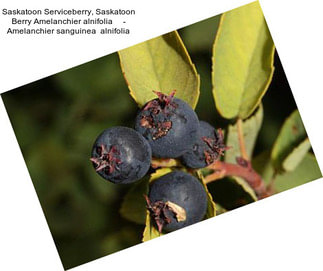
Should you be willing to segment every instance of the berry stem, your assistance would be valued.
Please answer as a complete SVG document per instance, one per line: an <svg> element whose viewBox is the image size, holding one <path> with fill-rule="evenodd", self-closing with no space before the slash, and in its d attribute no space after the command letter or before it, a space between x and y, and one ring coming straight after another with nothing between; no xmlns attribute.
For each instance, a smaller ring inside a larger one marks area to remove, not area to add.
<svg viewBox="0 0 323 271"><path fill-rule="evenodd" d="M238 138L239 140L240 149L241 157L246 160L249 160L245 145L243 133L243 123L242 119L239 118L237 121Z"/></svg>
<svg viewBox="0 0 323 271"><path fill-rule="evenodd" d="M211 182L215 181L221 178L229 176L234 176L243 178L254 190L257 195L258 199L261 199L270 196L271 194L267 189L265 184L261 177L252 167L250 162L242 158L237 158L238 164L233 164L220 161L216 161L206 168L213 170L214 172L204 178L205 183L207 184Z"/></svg>

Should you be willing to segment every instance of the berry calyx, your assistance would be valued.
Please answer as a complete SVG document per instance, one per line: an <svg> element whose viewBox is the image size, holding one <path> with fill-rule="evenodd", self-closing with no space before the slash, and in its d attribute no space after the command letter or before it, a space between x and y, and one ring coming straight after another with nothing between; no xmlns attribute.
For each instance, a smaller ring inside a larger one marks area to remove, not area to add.
<svg viewBox="0 0 323 271"><path fill-rule="evenodd" d="M169 201L165 202L161 201L157 201L153 203L150 202L149 198L145 195L144 194L146 201L147 205L147 209L148 209L157 226L159 232L162 232L163 227L168 224L171 223L171 219L172 217L176 217L177 222L185 221L186 219L186 211L181 207L176 204Z"/></svg>
<svg viewBox="0 0 323 271"><path fill-rule="evenodd" d="M107 151L105 146L103 143L102 145L97 147L97 152L99 156L100 157L94 157L90 159L92 162L96 164L96 166L95 170L98 171L105 169L111 174L121 162L120 157L119 159L120 153L117 149L116 146L112 146L109 151Z"/></svg>
<svg viewBox="0 0 323 271"><path fill-rule="evenodd" d="M200 128L198 138L197 140L189 151L182 155L181 160L184 165L191 168L202 168L207 166L218 160L224 153L227 149L229 148L225 146L223 133L221 129L217 130L205 121L200 121Z"/></svg>
<svg viewBox="0 0 323 271"><path fill-rule="evenodd" d="M198 179L187 173L180 171L173 171L153 181L150 187L148 197L146 197L147 207L154 222L158 230L168 232L176 230L201 221L205 215L207 206L207 196L204 187Z"/></svg>
<svg viewBox="0 0 323 271"><path fill-rule="evenodd" d="M152 100L144 106L143 110L152 112L148 115L142 115L141 117L140 124L142 127L150 129L152 135L152 139L155 140L161 137L165 136L172 127L172 121L163 120L165 121L160 120L156 121L156 120L152 115L156 116L161 113L169 116L170 112L167 112L169 107L173 107L176 108L177 104L173 102L173 98L176 92L177 91L173 90L170 95L166 95L160 92L153 91L158 97L158 99Z"/></svg>
<svg viewBox="0 0 323 271"><path fill-rule="evenodd" d="M134 182L142 178L146 174L150 167L151 159L151 149L146 139L134 130L126 127L112 127L104 131L99 135L94 144L92 150L92 155L90 159L97 173L105 179L115 183L125 184Z"/></svg>
<svg viewBox="0 0 323 271"><path fill-rule="evenodd" d="M228 149L229 148L225 146L224 141L223 133L221 129L217 129L219 130L214 130L214 135L213 137L209 137L205 136L201 138L208 146L210 148L204 150L205 161L208 166L210 164L217 160L220 156L224 155L224 151Z"/></svg>
<svg viewBox="0 0 323 271"><path fill-rule="evenodd" d="M151 100L144 105L137 115L135 125L135 129L147 139L152 149L153 156L159 158L177 158L187 151L197 138L199 126L197 115L187 103L180 99L174 97L176 91L174 90L168 95L155 91L158 98Z"/></svg>

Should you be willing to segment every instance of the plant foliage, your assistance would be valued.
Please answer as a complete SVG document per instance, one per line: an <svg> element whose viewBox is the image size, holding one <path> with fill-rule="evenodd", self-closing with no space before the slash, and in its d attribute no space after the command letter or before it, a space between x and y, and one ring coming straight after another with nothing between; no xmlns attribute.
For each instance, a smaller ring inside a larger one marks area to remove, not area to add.
<svg viewBox="0 0 323 271"><path fill-rule="evenodd" d="M213 46L212 69L213 94L216 107L222 118L235 120L225 127L226 145L230 148L226 151L223 161L227 163L237 163L237 156L252 160L255 168L268 185L268 190L279 192L314 179L321 175L314 157L309 151L311 147L297 109L285 122L272 148L253 159L253 152L264 117L264 112L261 101L271 82L274 71L274 45L258 1L242 7L225 13L214 23L217 28ZM133 98L140 107L155 97L152 90L168 93L172 90L176 90L176 96L184 100L194 108L197 104L200 92L199 76L193 63L177 31L175 31L120 51L119 55L122 71ZM121 209L122 215L132 221L139 223L145 222L143 242L162 235L157 231L143 202L142 194L148 191L150 182L170 171L175 167L185 170L178 162L173 160L168 163L166 168L159 170L151 176L149 181L144 180L131 189L127 195ZM234 175L224 179L227 183L231 183L231 191L238 191L238 198L232 198L231 202L238 202L242 205L257 200L257 191L243 178ZM234 206L227 202L217 202L217 193L221 193L223 186L217 186L214 199L209 191L203 176L208 174L207 168L193 172L204 185L208 196L208 207L206 218L214 217L217 212L221 213L227 211L221 206ZM312 169L306 171L306 167ZM240 127L238 122L240 118Z"/></svg>

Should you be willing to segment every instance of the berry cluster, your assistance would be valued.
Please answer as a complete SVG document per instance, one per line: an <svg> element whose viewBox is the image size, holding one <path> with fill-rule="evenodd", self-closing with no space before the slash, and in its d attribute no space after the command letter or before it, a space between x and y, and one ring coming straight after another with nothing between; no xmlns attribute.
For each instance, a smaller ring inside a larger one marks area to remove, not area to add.
<svg viewBox="0 0 323 271"><path fill-rule="evenodd" d="M156 91L157 98L146 103L139 111L135 120L135 129L124 127L114 127L107 129L100 134L94 143L91 160L96 172L105 179L117 184L126 184L135 182L145 176L150 168L152 157L159 158L178 158L185 167L194 169L206 167L218 159L226 149L221 130L215 130L210 124L199 120L193 109L184 101L175 97L175 90L169 96ZM180 171L174 171L159 178L151 183L149 193L146 197L147 207L159 231L172 231L190 225L203 219L206 212L207 200L206 192L200 181L190 174Z"/></svg>

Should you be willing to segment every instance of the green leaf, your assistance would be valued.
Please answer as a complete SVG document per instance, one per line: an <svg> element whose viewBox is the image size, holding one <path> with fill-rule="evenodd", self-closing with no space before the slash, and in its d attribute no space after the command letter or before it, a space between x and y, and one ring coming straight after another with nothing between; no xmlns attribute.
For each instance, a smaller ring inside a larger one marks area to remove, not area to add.
<svg viewBox="0 0 323 271"><path fill-rule="evenodd" d="M148 241L164 234L159 232L153 224L149 213L150 212L146 211L146 225L144 230L143 237L142 241L144 242ZM213 201L212 196L208 191L207 187L204 183L203 180L203 176L201 172L197 172L193 175L199 179L205 188L206 190L208 203L207 206L207 211L205 217L206 218L208 218L216 216L216 206L214 202ZM170 168L165 168L157 170L154 174L151 175L150 182L172 171Z"/></svg>
<svg viewBox="0 0 323 271"><path fill-rule="evenodd" d="M217 15L208 19L193 24L180 29L181 36L187 48L191 52L207 52L211 51L214 40L215 35L216 35L221 15Z"/></svg>
<svg viewBox="0 0 323 271"><path fill-rule="evenodd" d="M310 142L308 138L306 138L303 142L298 145L287 157L283 162L283 168L287 171L293 171L299 164L308 151L310 150L311 146Z"/></svg>
<svg viewBox="0 0 323 271"><path fill-rule="evenodd" d="M250 203L255 202L256 198L255 199L254 193L249 186L245 183L239 182L238 178L227 177L222 179L217 180L208 184L208 188L213 197L215 203L220 205L227 210L231 210L245 205Z"/></svg>
<svg viewBox="0 0 323 271"><path fill-rule="evenodd" d="M146 215L146 225L143 233L143 237L142 241L145 242L155 238L164 235L158 231L152 224L151 218L149 213L147 210Z"/></svg>
<svg viewBox="0 0 323 271"><path fill-rule="evenodd" d="M314 155L308 153L302 161L294 171L281 174L276 176L274 188L278 192L284 191L289 189L306 183L322 177L322 175L319 167Z"/></svg>
<svg viewBox="0 0 323 271"><path fill-rule="evenodd" d="M233 176L231 178L236 181L238 185L240 185L243 190L248 194L249 194L253 201L257 201L258 200L256 195L254 191L244 179L239 177Z"/></svg>
<svg viewBox="0 0 323 271"><path fill-rule="evenodd" d="M307 152L311 145L305 141L302 146L298 146L308 138L298 110L295 110L285 121L277 138L274 144L271 154L271 158L274 168L278 171L293 169L293 167L297 166L297 162L301 161L304 156ZM293 151L297 146L297 150ZM284 169L284 165L288 167ZM287 159L287 162L283 162Z"/></svg>
<svg viewBox="0 0 323 271"><path fill-rule="evenodd" d="M199 95L199 89L200 83L199 76L178 33L174 31L123 50L119 51L121 67L132 96L140 107L150 100L157 97L152 91L160 91L164 93L169 93L173 90L176 90L176 97L184 100L194 108L197 103Z"/></svg>
<svg viewBox="0 0 323 271"><path fill-rule="evenodd" d="M154 225L153 225L150 214L148 210L146 210L145 216L146 214L145 223L145 228L143 233L143 237L142 241L145 242L160 236L164 234L162 233L160 233ZM149 180L149 184L150 183L156 179L172 171L170 168L161 168L163 169L159 169L154 173L152 174Z"/></svg>
<svg viewBox="0 0 323 271"><path fill-rule="evenodd" d="M123 201L120 210L121 215L125 218L133 222L140 224L145 224L146 216L146 202L144 198L144 197L148 192L149 178L145 178L140 181L136 183L130 188Z"/></svg>
<svg viewBox="0 0 323 271"><path fill-rule="evenodd" d="M274 169L271 163L270 156L270 151L265 151L254 157L254 159L252 161L252 165L255 171L262 176L263 180L267 183L269 183L275 173Z"/></svg>
<svg viewBox="0 0 323 271"><path fill-rule="evenodd" d="M156 179L160 178L160 177L169 173L172 172L171 168L162 168L157 170L156 171L156 172L152 174L151 175L150 180L149 178L149 183L150 183Z"/></svg>
<svg viewBox="0 0 323 271"><path fill-rule="evenodd" d="M263 109L261 105L254 115L244 121L242 125L243 135L246 150L248 157L252 157L253 150L256 142L257 137L261 127L263 119ZM225 161L231 163L236 163L236 157L241 157L240 148L238 134L238 130L237 123L233 125L229 125L228 128L226 144L229 148L225 153Z"/></svg>
<svg viewBox="0 0 323 271"><path fill-rule="evenodd" d="M207 189L206 185L204 185L207 193L207 209L205 217L206 219L208 218L215 217L217 213L216 210L216 206L213 200L212 196Z"/></svg>
<svg viewBox="0 0 323 271"><path fill-rule="evenodd" d="M216 206L214 202L211 194L208 190L207 185L205 184L203 175L201 171L197 171L195 175L200 181L204 187L206 191L207 195L207 209L205 217L206 219L209 218L216 216Z"/></svg>
<svg viewBox="0 0 323 271"><path fill-rule="evenodd" d="M228 211L227 210L219 204L217 203L215 203L216 209L216 214L219 215L224 213Z"/></svg>
<svg viewBox="0 0 323 271"><path fill-rule="evenodd" d="M314 155L310 153L306 154L295 169L294 171L276 173L271 163L270 156L270 152L266 151L257 156L253 161L253 166L258 173L261 174L264 180L268 184L273 184L273 188L275 192L281 192L309 182L322 177L320 169Z"/></svg>
<svg viewBox="0 0 323 271"><path fill-rule="evenodd" d="M263 119L263 109L261 105L260 106L254 115L243 121L242 125L243 135L246 150L248 157L252 157L253 150L256 142L257 137L261 127ZM241 157L239 141L237 124L229 125L228 128L226 144L229 148L225 153L225 162L232 163L236 163L236 157ZM249 186L247 182L241 178L232 176L230 181L235 181L242 189L246 193L250 196L253 201L257 201L257 197L253 189Z"/></svg>
<svg viewBox="0 0 323 271"><path fill-rule="evenodd" d="M229 119L238 117L244 119L251 115L259 104L271 81L274 69L273 63L274 59L274 45L258 1L252 3L225 13L222 15L218 31L213 48L213 68L212 73L213 93L217 108L221 115L225 118Z"/></svg>

